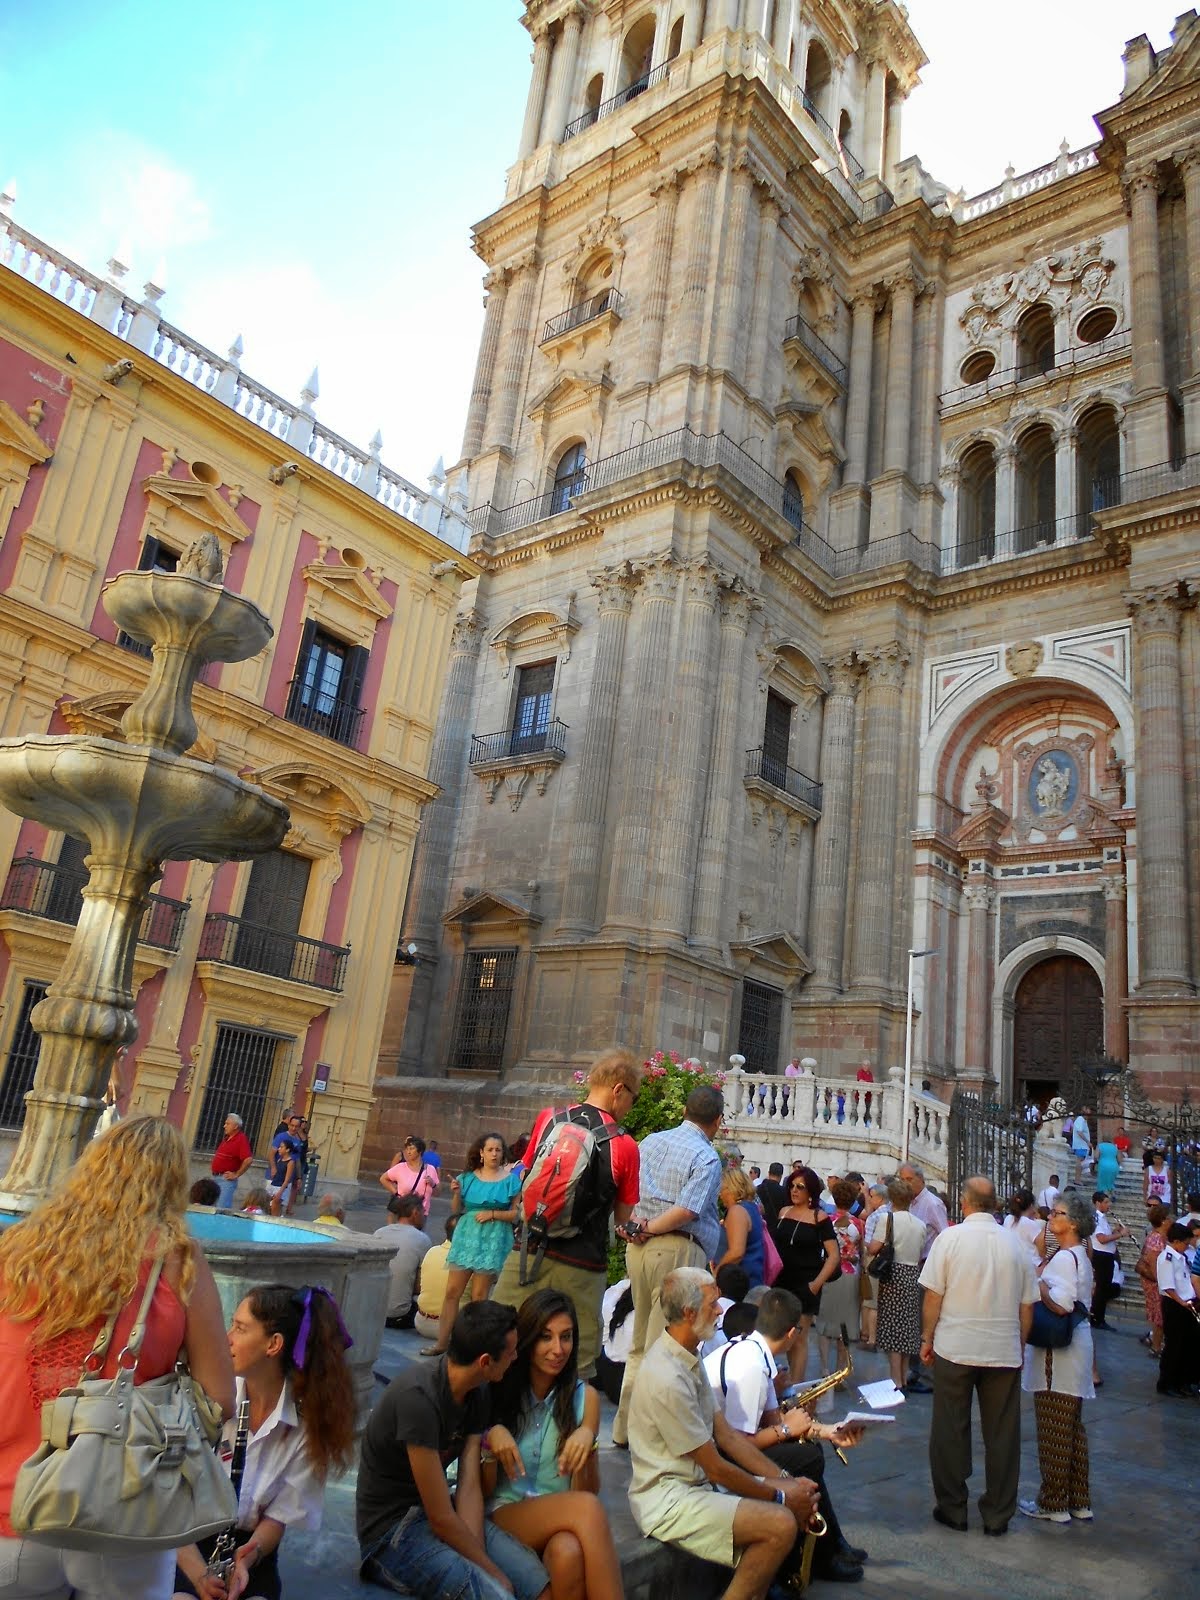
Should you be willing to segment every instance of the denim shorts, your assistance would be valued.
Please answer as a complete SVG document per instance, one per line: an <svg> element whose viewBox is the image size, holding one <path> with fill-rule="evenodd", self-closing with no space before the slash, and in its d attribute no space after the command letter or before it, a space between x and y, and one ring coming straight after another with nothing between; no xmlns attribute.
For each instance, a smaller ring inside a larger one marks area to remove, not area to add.
<svg viewBox="0 0 1200 1600"><path fill-rule="evenodd" d="M399 1593L409 1593L421 1600L515 1600L535 1600L548 1586L548 1574L535 1553L485 1519L485 1546L489 1557L505 1574L513 1585L514 1597L489 1574L434 1536L423 1509L414 1507L380 1544L364 1549L361 1574L367 1581Z"/></svg>

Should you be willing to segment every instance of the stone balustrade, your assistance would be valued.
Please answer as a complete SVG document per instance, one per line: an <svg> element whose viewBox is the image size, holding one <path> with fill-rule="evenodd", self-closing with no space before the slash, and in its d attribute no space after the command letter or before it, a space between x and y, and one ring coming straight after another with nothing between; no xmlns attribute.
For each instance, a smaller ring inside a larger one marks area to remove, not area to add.
<svg viewBox="0 0 1200 1600"><path fill-rule="evenodd" d="M440 462L424 491L379 462L382 440L378 433L365 450L317 423L311 407L317 396L314 374L297 405L240 372L242 345L239 337L223 358L162 318L159 308L164 289L148 280L139 298L126 287L129 268L115 256L107 263L107 276L98 277L17 225L12 218L13 194L0 193L0 263L198 388L227 405L315 465L325 468L457 549L465 551L471 534L456 494L449 493Z"/></svg>
<svg viewBox="0 0 1200 1600"><path fill-rule="evenodd" d="M959 198L951 207L955 221L966 222L988 214L1014 200L1023 198L1097 164L1098 145L1091 145L1075 152L1070 152L1064 142L1055 161L1018 176L1011 166L1006 170L1003 182L995 188L969 198Z"/></svg>

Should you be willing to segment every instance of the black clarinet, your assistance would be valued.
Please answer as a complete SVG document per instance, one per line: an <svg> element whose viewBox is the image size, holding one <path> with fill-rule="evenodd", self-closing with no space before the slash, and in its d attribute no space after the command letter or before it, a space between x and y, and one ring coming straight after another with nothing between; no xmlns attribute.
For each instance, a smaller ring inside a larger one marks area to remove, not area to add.
<svg viewBox="0 0 1200 1600"><path fill-rule="evenodd" d="M237 1406L235 1438L230 1466L230 1477L235 1499L239 1500L248 1447L250 1403L248 1395L244 1393ZM238 1530L236 1521L219 1536L207 1563L207 1571L226 1583L233 1571L238 1541Z"/></svg>

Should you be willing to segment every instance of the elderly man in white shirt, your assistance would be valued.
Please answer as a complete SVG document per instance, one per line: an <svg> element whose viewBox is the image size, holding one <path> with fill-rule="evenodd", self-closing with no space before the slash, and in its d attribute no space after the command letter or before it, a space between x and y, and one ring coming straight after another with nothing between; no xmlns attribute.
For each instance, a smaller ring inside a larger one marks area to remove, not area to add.
<svg viewBox="0 0 1200 1600"><path fill-rule="evenodd" d="M971 1400L977 1392L985 1454L986 1483L979 1504L985 1534L1003 1535L1017 1507L1020 1460L1020 1384L1024 1345L1032 1322L1033 1306L1039 1296L1033 1269L1014 1232L997 1226L995 1189L988 1177L969 1177L962 1193L963 1223L938 1235L919 1280L926 1293L922 1316L922 1360L934 1362L934 1393L929 1452L935 1503L932 1517L942 1525L961 1532L967 1529L967 1481L971 1473Z"/></svg>

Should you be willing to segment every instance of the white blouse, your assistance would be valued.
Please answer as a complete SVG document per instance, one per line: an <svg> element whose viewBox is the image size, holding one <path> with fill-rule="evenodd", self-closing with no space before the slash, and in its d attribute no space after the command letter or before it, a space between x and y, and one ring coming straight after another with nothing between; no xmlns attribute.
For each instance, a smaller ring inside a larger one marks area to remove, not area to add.
<svg viewBox="0 0 1200 1600"><path fill-rule="evenodd" d="M1034 1393L1046 1391L1089 1399L1096 1397L1093 1382L1093 1342L1090 1324L1085 1320L1076 1328L1069 1346L1052 1350L1026 1345L1022 1386L1025 1392ZM1090 1306L1093 1290L1093 1272L1084 1243L1067 1249L1060 1249L1041 1271L1041 1282L1046 1284L1056 1305L1070 1311L1077 1301Z"/></svg>
<svg viewBox="0 0 1200 1600"><path fill-rule="evenodd" d="M287 1526L319 1530L322 1521L324 1490L308 1462L304 1441L304 1429L298 1417L290 1379L286 1379L274 1411L257 1431L250 1435L239 1501L238 1527L250 1531L265 1515ZM224 1426L221 1447L222 1459L228 1469L237 1423L231 1418ZM244 1379L236 1379L237 1400L244 1394Z"/></svg>

